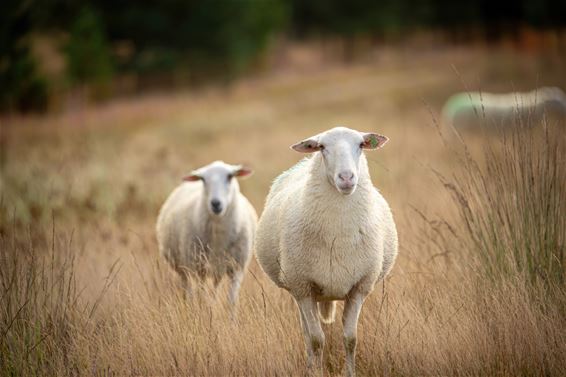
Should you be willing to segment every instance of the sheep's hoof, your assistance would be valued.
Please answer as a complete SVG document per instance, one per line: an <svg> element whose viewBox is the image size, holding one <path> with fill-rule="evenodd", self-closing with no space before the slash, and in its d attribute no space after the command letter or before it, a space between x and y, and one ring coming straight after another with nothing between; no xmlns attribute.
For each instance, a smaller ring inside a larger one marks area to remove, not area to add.
<svg viewBox="0 0 566 377"><path fill-rule="evenodd" d="M312 377L321 377L324 375L323 371L322 362L322 358L318 358L313 356L313 357L308 358L307 363L307 376Z"/></svg>

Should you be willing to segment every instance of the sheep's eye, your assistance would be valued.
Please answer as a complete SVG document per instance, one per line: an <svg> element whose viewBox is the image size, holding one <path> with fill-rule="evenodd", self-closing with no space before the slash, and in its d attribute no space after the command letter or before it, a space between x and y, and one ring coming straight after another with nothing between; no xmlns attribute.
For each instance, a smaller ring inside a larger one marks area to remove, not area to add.
<svg viewBox="0 0 566 377"><path fill-rule="evenodd" d="M324 145L319 145L320 151L322 151L326 148L325 147Z"/></svg>
<svg viewBox="0 0 566 377"><path fill-rule="evenodd" d="M227 177L227 178L228 183L234 176L233 174L229 174Z"/></svg>
<svg viewBox="0 0 566 377"><path fill-rule="evenodd" d="M363 149L364 145L364 142L360 143L359 147L361 148L359 149Z"/></svg>

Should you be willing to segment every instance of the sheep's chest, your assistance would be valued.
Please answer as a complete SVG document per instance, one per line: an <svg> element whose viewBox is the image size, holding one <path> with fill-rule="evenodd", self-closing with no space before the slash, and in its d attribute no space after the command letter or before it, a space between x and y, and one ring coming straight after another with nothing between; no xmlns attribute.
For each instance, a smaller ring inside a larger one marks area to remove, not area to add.
<svg viewBox="0 0 566 377"><path fill-rule="evenodd" d="M225 230L225 228L208 223L206 227L197 232L190 238L189 245L187 252L187 256L190 260L187 264L193 269L204 275L213 274L221 276L226 272L226 268L231 260L229 247L230 241L230 233Z"/></svg>
<svg viewBox="0 0 566 377"><path fill-rule="evenodd" d="M305 207L305 202L295 204L297 207L289 212L279 246L281 251L279 261L282 269L280 277L287 289L299 295L313 294L319 300L343 300L351 289L366 277L369 284L373 284L372 277L377 278L383 262L382 242L378 219L375 215L378 211L376 201L360 196L351 198L347 203L341 197L336 200L318 200L312 195L306 195L310 200ZM302 216L307 212L309 216Z"/></svg>

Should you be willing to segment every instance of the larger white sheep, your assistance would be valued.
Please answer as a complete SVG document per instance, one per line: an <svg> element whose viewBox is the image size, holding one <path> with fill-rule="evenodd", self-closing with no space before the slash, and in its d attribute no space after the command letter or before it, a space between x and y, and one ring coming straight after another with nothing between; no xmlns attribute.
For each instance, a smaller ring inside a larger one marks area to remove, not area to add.
<svg viewBox="0 0 566 377"><path fill-rule="evenodd" d="M220 161L211 164L194 171L184 178L184 182L173 191L164 204L159 213L156 229L160 252L182 278L186 288L190 290L189 274L202 280L208 277L213 277L215 287L226 274L230 279L229 300L232 305L236 303L241 283L252 253L252 245L255 233L257 218L254 208L240 191L236 177L249 176L253 172L246 167L230 165Z"/></svg>
<svg viewBox="0 0 566 377"><path fill-rule="evenodd" d="M313 157L303 160L275 180L266 201L265 209L259 221L256 239L256 258L265 272L278 286L287 290L294 298L298 306L307 350L309 368L322 368L322 354L325 338L319 319L327 323L334 322L335 300L345 300L343 319L346 356L345 372L350 376L355 375L355 358L357 323L363 302L373 289L376 282L385 277L391 269L396 258L398 245L396 228L391 211L386 201L372 184L363 150L380 148L389 140L384 136L373 133L363 133L340 126L293 145L294 150L304 153L314 153Z"/></svg>

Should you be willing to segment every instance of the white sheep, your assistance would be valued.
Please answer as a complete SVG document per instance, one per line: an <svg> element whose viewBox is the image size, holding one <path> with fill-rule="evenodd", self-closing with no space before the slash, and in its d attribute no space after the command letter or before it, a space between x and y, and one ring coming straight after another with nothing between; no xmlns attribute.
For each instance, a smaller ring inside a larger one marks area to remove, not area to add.
<svg viewBox="0 0 566 377"><path fill-rule="evenodd" d="M221 161L217 161L190 173L184 178L184 182L173 191L164 204L159 213L156 229L160 252L173 268L179 273L188 292L190 292L190 275L202 280L212 276L215 288L226 274L231 280L228 299L231 304L236 304L242 280L251 256L257 218L254 208L240 191L236 177L249 176L252 172L249 168L227 164Z"/></svg>
<svg viewBox="0 0 566 377"><path fill-rule="evenodd" d="M372 291L376 282L385 277L391 269L396 258L398 245L396 227L388 204L371 182L366 159L363 149L379 149L388 141L387 137L373 133L363 133L343 127L337 127L293 145L295 151L306 153L318 152L310 158L304 159L275 180L266 201L265 208L258 224L256 239L256 258L263 270L278 286L287 290L294 298L299 308L308 357L308 367L322 370L322 353L325 337L320 322L330 323L334 321L336 300L345 300L343 319L346 356L345 372L350 376L355 375L355 356L357 324L363 302Z"/></svg>
<svg viewBox="0 0 566 377"><path fill-rule="evenodd" d="M540 120L545 113L554 114L560 116L566 115L566 94L558 87L542 87L529 92L519 92L500 94L477 92L458 93L450 97L443 106L442 115L444 124L458 128L468 128L481 123L489 123L499 126L508 126L512 124L530 119L536 121Z"/></svg>

